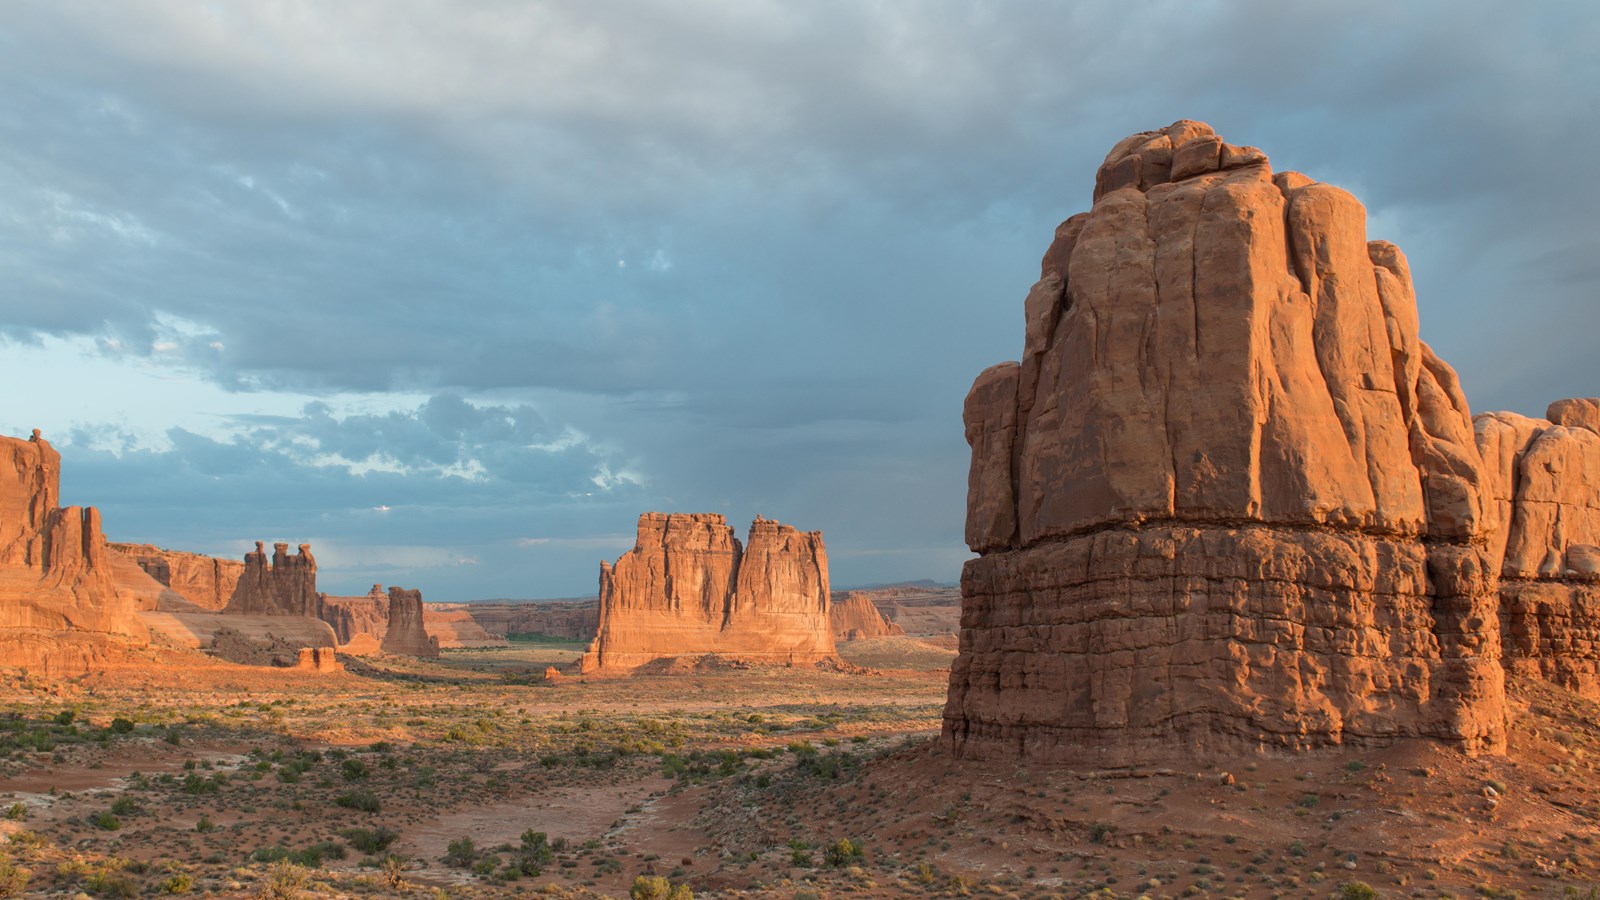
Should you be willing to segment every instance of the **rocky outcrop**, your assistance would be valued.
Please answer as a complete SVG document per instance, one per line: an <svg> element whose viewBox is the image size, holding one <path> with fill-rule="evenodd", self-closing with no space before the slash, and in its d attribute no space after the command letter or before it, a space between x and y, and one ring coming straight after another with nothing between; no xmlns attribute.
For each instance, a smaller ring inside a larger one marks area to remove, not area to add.
<svg viewBox="0 0 1600 900"><path fill-rule="evenodd" d="M0 438L0 666L23 669L49 677L84 674L118 657L129 646L147 643L148 632L138 619L134 598L118 592L111 578L107 549L97 508L59 507L60 454L35 431L30 439Z"/></svg>
<svg viewBox="0 0 1600 900"><path fill-rule="evenodd" d="M147 544L113 543L109 547L114 552L131 559L150 576L196 606L211 610L222 610L232 597L244 569L244 563L187 552L167 550Z"/></svg>
<svg viewBox="0 0 1600 900"><path fill-rule="evenodd" d="M978 557L964 568L962 630L945 713L944 740L956 753L1122 764L1186 749L1288 749L1427 736L1475 753L1503 748L1505 731L1495 572L1481 545L1488 530L1477 440L1455 373L1420 340L1410 270L1397 247L1366 238L1364 208L1348 193L1293 172L1274 174L1260 150L1227 144L1202 123L1183 122L1119 142L1098 172L1092 209L1061 224L1026 301L1022 359L979 374L964 407L971 454L966 536Z"/></svg>
<svg viewBox="0 0 1600 900"><path fill-rule="evenodd" d="M390 601L381 584L374 584L367 595L356 597L335 596L323 594L320 599L321 618L333 628L341 646L349 644L360 634L366 634L380 640L387 633Z"/></svg>
<svg viewBox="0 0 1600 900"><path fill-rule="evenodd" d="M344 665L338 661L336 652L330 648L307 648L299 649L295 669L322 674L334 673L344 671Z"/></svg>
<svg viewBox="0 0 1600 900"><path fill-rule="evenodd" d="M433 658L440 656L438 641L427 634L424 625L424 609L420 591L391 587L388 593L389 602L387 628L381 646L384 653Z"/></svg>
<svg viewBox="0 0 1600 900"><path fill-rule="evenodd" d="M276 543L271 561L266 556L262 542L256 542L256 549L246 554L241 572L232 594L223 611L228 614L320 617L320 601L316 586L316 563L308 544L299 545L297 555L289 556L287 543Z"/></svg>
<svg viewBox="0 0 1600 900"><path fill-rule="evenodd" d="M627 673L655 660L706 655L770 664L800 664L834 660L835 649L829 617L829 593L826 554L820 532L805 532L758 516L751 528L747 546L740 543L722 515L646 513L639 518L636 546L613 565L601 562L598 634L579 664L582 672Z"/></svg>
<svg viewBox="0 0 1600 900"><path fill-rule="evenodd" d="M1509 671L1545 679L1592 698L1600 698L1600 399L1567 399L1550 404L1545 420L1505 413L1489 413L1476 417L1477 439L1484 463L1486 514L1494 525L1489 541L1491 564L1501 578L1500 624L1504 645L1504 663Z"/></svg>
<svg viewBox="0 0 1600 900"><path fill-rule="evenodd" d="M858 591L851 591L832 599L830 607L830 619L835 640L851 641L905 634L903 628L888 621L877 608L869 594Z"/></svg>

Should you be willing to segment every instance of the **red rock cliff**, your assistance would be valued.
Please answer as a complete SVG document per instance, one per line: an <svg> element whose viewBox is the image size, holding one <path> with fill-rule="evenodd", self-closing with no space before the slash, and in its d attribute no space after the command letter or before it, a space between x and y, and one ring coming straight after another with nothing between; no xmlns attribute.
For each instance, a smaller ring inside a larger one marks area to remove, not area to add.
<svg viewBox="0 0 1600 900"><path fill-rule="evenodd" d="M0 666L23 668L48 676L67 676L85 673L116 656L123 647L147 643L149 634L137 617L133 599L119 596L112 580L98 509L59 506L60 454L35 431L31 439L0 438Z"/></svg>
<svg viewBox="0 0 1600 900"><path fill-rule="evenodd" d="M835 650L829 618L829 594L826 555L820 532L803 533L789 526L758 517L751 527L748 549L740 543L721 514L679 514L645 513L639 519L636 546L611 565L601 562L599 632L580 664L583 672L628 672L656 659L711 654L765 663L810 663L834 658Z"/></svg>
<svg viewBox="0 0 1600 900"><path fill-rule="evenodd" d="M190 602L205 609L220 610L226 607L244 570L244 564L235 560L225 560L194 553L168 550L146 544L112 543L110 549L135 561L146 573Z"/></svg>
<svg viewBox="0 0 1600 900"><path fill-rule="evenodd" d="M1364 208L1348 193L1292 172L1273 174L1264 153L1225 143L1202 123L1183 122L1119 142L1098 172L1092 209L1061 224L1026 302L1022 359L982 372L967 398L964 419L971 448L966 540L981 556L965 566L960 654L953 667L943 730L947 745L965 756L1007 755L1119 764L1197 749L1300 748L1424 735L1476 752L1503 748L1505 721L1494 565L1479 548L1487 533L1477 441L1455 373L1420 340L1410 272L1398 248L1366 237Z"/></svg>
<svg viewBox="0 0 1600 900"><path fill-rule="evenodd" d="M374 584L367 595L352 597L322 595L320 599L321 616L334 630L340 645L349 644L358 634L366 634L381 641L388 631L390 598L380 584Z"/></svg>

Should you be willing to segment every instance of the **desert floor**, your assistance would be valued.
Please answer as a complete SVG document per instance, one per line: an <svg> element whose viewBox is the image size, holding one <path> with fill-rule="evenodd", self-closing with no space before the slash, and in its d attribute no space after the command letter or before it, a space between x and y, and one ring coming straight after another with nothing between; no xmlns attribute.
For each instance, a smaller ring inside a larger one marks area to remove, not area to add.
<svg viewBox="0 0 1600 900"><path fill-rule="evenodd" d="M1167 768L1104 772L951 759L937 741L951 651L906 637L841 645L855 672L718 667L671 675L545 681L545 667L573 661L581 646L554 641L446 653L442 660L349 660L347 673L327 675L226 665L184 652L152 653L111 674L55 684L13 676L0 681L0 896L627 896L631 889L685 886L697 896L1512 897L1600 897L1599 706L1537 683L1513 682L1513 734L1508 757L1473 759L1426 744L1281 757L1188 758Z"/></svg>

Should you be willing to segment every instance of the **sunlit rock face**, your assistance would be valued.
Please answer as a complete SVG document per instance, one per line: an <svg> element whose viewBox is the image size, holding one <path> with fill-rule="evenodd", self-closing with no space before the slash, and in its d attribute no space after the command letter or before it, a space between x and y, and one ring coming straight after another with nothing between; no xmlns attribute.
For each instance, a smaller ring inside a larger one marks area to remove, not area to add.
<svg viewBox="0 0 1600 900"><path fill-rule="evenodd" d="M600 610L598 634L580 663L582 672L627 673L656 660L709 654L764 664L807 664L834 659L835 647L830 617L827 560L821 532L801 532L791 526L758 517L751 526L748 545L741 544L721 514L644 513L639 519L636 546L611 565L602 561L599 592Z"/></svg>
<svg viewBox="0 0 1600 900"><path fill-rule="evenodd" d="M1425 736L1477 753L1502 749L1505 733L1496 565L1484 545L1491 528L1477 436L1454 372L1421 341L1407 260L1395 246L1366 238L1364 207L1346 192L1292 172L1274 173L1261 150L1227 144L1205 124L1185 121L1120 141L1098 171L1092 209L1061 224L1026 301L1022 359L980 373L965 402L964 420L971 451L966 537L978 557L964 567L961 639L945 713L944 740L957 753L1120 764L1202 749L1290 749Z"/></svg>
<svg viewBox="0 0 1600 900"><path fill-rule="evenodd" d="M1532 419L1509 413L1489 413L1476 417L1478 441L1484 464L1485 511L1493 526L1488 539L1491 564L1501 577L1500 619L1508 671L1543 678L1589 697L1600 699L1600 399L1566 399L1551 404L1544 419Z"/></svg>
<svg viewBox="0 0 1600 900"><path fill-rule="evenodd" d="M320 617L321 606L316 584L317 565L308 544L299 545L297 554L290 556L287 543L276 543L270 563L261 542L256 542L256 549L246 554L243 567L233 593L224 610L226 614L304 616L314 618Z"/></svg>
<svg viewBox="0 0 1600 900"><path fill-rule="evenodd" d="M387 629L381 644L382 651L391 654L433 658L440 655L438 640L429 636L424 628L424 607L420 590L391 587L388 593Z"/></svg>
<svg viewBox="0 0 1600 900"><path fill-rule="evenodd" d="M97 508L59 507L60 454L35 431L30 440L0 437L0 665L51 677L81 675L119 658L128 647L147 644L148 632L138 618L135 599L116 590Z"/></svg>
<svg viewBox="0 0 1600 900"><path fill-rule="evenodd" d="M222 610L231 598L244 569L244 564L237 560L226 560L194 553L164 549L148 544L112 543L111 550L132 560L147 574L191 603L206 610Z"/></svg>

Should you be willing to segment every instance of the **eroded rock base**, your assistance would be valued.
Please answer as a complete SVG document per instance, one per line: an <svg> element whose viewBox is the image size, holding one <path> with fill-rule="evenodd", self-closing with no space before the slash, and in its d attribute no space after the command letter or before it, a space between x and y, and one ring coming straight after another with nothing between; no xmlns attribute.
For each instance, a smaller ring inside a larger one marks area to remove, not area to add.
<svg viewBox="0 0 1600 900"><path fill-rule="evenodd" d="M1205 751L1302 750L1332 745L1382 743L1413 735L1435 738L1473 754L1504 749L1503 690L1498 646L1483 646L1495 608L1494 585L1478 551L1464 546L1428 546L1417 540L1335 530L1170 525L1111 529L971 560L964 569L961 651L952 670L944 733L946 744L963 757L1016 756L1047 761L1123 766Z"/></svg>

